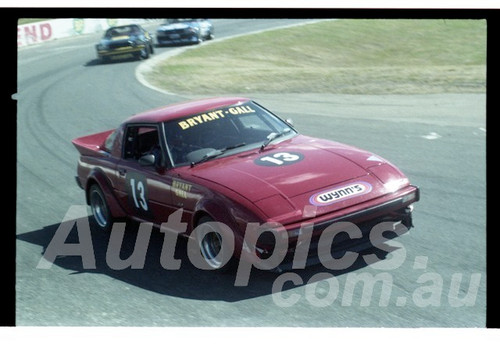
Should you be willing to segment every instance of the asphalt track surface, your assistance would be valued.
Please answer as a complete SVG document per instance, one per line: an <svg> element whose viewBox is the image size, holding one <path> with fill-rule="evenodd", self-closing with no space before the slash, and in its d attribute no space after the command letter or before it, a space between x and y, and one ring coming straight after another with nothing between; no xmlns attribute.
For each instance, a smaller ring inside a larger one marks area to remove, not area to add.
<svg viewBox="0 0 500 353"><path fill-rule="evenodd" d="M421 188L421 199L414 211L415 229L395 240L385 259L369 266L360 261L346 271L336 272L317 266L293 272L295 284L289 281L273 295L272 290L283 274L253 270L248 287L234 287L234 276L199 270L190 264L181 240L175 255L183 261L180 271L165 270L159 263L162 234L152 233L144 270L112 270L105 261L107 238L92 233L97 269L85 270L80 256L60 256L49 269L37 268L43 253L66 216L70 219L86 218L86 214L68 213L72 205L84 205L84 195L74 182L78 154L70 142L76 137L116 127L125 118L135 113L193 97L167 95L144 86L135 77L138 61L124 61L102 65L95 60L94 46L100 35L92 35L74 39L61 40L18 51L17 175L16 260L16 324L20 326L245 326L308 327L486 327L486 97L482 94L444 94L409 96L362 96L302 94L286 95L252 95L256 100L285 118L292 118L300 133L336 140L370 150L392 161L404 171L413 183ZM217 38L278 26L294 20L215 20ZM124 259L133 250L136 232L129 230L123 244L122 253ZM78 242L75 226L67 242ZM156 56L175 48L156 48ZM370 278L384 280L374 283L370 289Z"/></svg>

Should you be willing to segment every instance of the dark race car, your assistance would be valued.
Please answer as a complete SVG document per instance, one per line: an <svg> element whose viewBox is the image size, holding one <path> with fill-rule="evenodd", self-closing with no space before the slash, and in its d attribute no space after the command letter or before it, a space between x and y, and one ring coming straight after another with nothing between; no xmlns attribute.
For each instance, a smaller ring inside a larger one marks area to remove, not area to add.
<svg viewBox="0 0 500 353"><path fill-rule="evenodd" d="M218 269L236 259L251 261L273 259L271 268L290 268L293 260L304 266L329 260L349 250L358 251L375 246L377 241L386 241L385 236L374 236L372 230L393 231L400 235L412 227L412 204L419 200L419 191L397 167L378 155L344 144L301 135L292 126L255 102L245 98L232 97L206 99L176 104L132 116L115 129L74 139L73 143L80 153L76 181L85 192L86 200L92 210L94 223L103 230L109 232L115 220L125 217L159 226L168 220L170 215L180 210L187 227L183 234L198 241L203 258L209 268ZM219 254L225 243L231 251L228 258ZM208 225L202 235L194 230L204 224ZM300 253L304 258L299 262L295 257Z"/></svg>
<svg viewBox="0 0 500 353"><path fill-rule="evenodd" d="M101 40L96 46L97 56L101 61L108 61L113 58L123 58L132 56L138 59L147 59L154 52L152 36L143 28L135 23L130 25L116 26L108 29Z"/></svg>
<svg viewBox="0 0 500 353"><path fill-rule="evenodd" d="M169 19L157 29L156 36L157 42L159 46L177 44L198 44L205 40L209 40L214 38L214 29L213 25L209 20L203 19L193 19L188 18L184 19Z"/></svg>

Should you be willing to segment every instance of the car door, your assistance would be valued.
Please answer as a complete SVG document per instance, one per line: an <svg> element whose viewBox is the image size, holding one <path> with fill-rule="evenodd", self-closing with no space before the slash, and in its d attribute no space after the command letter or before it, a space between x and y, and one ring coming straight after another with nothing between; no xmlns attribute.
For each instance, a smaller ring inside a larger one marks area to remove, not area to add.
<svg viewBox="0 0 500 353"><path fill-rule="evenodd" d="M159 224L168 220L168 216L178 208L172 207L172 178L161 161L165 160L164 146L161 142L158 125L152 124L130 124L125 130L123 143L122 158L117 166L117 186L120 203L130 216L145 221L149 221ZM141 157L155 155L154 164L150 159L145 162Z"/></svg>

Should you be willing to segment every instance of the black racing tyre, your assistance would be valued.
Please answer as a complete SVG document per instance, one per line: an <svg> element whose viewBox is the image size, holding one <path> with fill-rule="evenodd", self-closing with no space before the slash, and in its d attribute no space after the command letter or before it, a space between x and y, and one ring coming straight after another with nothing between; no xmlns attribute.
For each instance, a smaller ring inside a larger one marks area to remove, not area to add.
<svg viewBox="0 0 500 353"><path fill-rule="evenodd" d="M92 212L92 218L93 224L106 233L110 232L114 221L105 197L103 192L97 184L93 184L90 188L88 193L90 207Z"/></svg>
<svg viewBox="0 0 500 353"><path fill-rule="evenodd" d="M201 253L205 261L212 269L223 272L230 272L235 270L236 268L237 261L233 253L227 262L223 263L220 258L221 256L217 257L223 246L222 236L212 224L217 224L210 216L202 216L198 222L198 226L206 222L214 231L206 233L203 239L198 239Z"/></svg>
<svg viewBox="0 0 500 353"><path fill-rule="evenodd" d="M144 60L149 58L150 54L150 49L148 45L145 45L143 49L139 52L138 57L139 59L143 59Z"/></svg>

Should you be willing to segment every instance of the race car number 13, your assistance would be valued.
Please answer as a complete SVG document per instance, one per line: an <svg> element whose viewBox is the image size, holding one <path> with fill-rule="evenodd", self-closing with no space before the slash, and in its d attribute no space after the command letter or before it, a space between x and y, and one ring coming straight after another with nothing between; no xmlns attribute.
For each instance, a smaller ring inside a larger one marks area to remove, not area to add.
<svg viewBox="0 0 500 353"><path fill-rule="evenodd" d="M269 154L261 157L255 160L255 163L262 166L283 166L296 163L300 161L305 157L301 154L296 152L278 152L280 153Z"/></svg>
<svg viewBox="0 0 500 353"><path fill-rule="evenodd" d="M129 198L130 202L138 211L143 212L148 212L149 210L148 204L147 185L147 179L143 175L136 173L127 173L127 185Z"/></svg>
<svg viewBox="0 0 500 353"><path fill-rule="evenodd" d="M130 185L134 202L136 208L141 208L145 211L149 210L148 209L148 206L145 197L145 189L144 185L142 181L138 181L136 186L136 180L132 178L130 180Z"/></svg>

